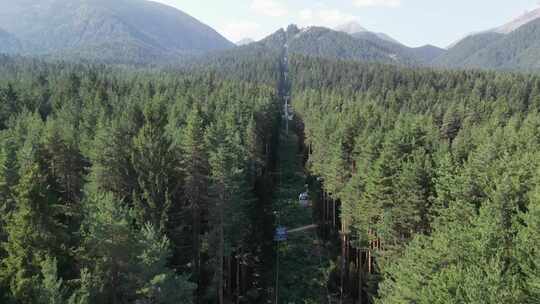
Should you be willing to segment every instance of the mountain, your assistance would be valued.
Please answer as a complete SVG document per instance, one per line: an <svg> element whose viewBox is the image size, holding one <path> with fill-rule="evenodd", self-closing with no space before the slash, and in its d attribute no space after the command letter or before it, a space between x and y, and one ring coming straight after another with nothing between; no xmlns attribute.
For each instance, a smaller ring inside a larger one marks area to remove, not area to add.
<svg viewBox="0 0 540 304"><path fill-rule="evenodd" d="M336 27L334 30L346 33L355 37L360 38L365 35L368 34L372 34L383 40L399 44L402 44L388 35L383 33L378 33L370 31L369 31L363 27L358 23L353 21L354 22L349 22Z"/></svg>
<svg viewBox="0 0 540 304"><path fill-rule="evenodd" d="M301 29L294 25L290 25L287 29L281 29L275 33L258 42L250 44L248 47L267 48L276 51L280 51L286 44L290 53L294 53L309 56L333 59L375 62L413 66L424 65L430 64L433 59L441 55L445 50L432 46L426 46L418 48L410 48L401 44L382 39L375 33L366 31L352 35L342 31L338 31L323 27L309 27Z"/></svg>
<svg viewBox="0 0 540 304"><path fill-rule="evenodd" d="M414 57L421 62L427 65L431 64L435 59L440 57L441 56L446 53L446 50L432 45L427 45L423 46L414 48L410 48L409 50Z"/></svg>
<svg viewBox="0 0 540 304"><path fill-rule="evenodd" d="M22 41L31 41L34 47L29 46L25 51L30 54L40 54L78 57L109 62L151 62L162 60L173 60L180 55L206 52L230 48L234 45L211 28L179 10L159 3L141 0L0 0L0 27L11 33Z"/></svg>
<svg viewBox="0 0 540 304"><path fill-rule="evenodd" d="M384 40L380 39L376 42L366 39L362 39L356 38L349 34L322 27L311 27L300 29L294 25L290 25L286 30L280 30L274 34L258 42L271 48L281 48L284 44L288 45L289 52L310 56L336 59L365 61L389 63L406 64L404 65L414 64L416 61L407 54L388 47L382 43L377 43Z"/></svg>
<svg viewBox="0 0 540 304"><path fill-rule="evenodd" d="M540 19L535 19L506 34L494 32L488 32L467 37L452 48L446 53L435 60L435 65L453 68L477 68L507 70L536 70L540 69Z"/></svg>
<svg viewBox="0 0 540 304"><path fill-rule="evenodd" d="M488 33L508 34L512 32L522 26L530 22L540 18L540 8L529 12L527 12L521 16L505 24L500 26L493 29L477 32L472 32L464 36L460 39L447 46L447 49L450 49L454 47L463 40L472 36L480 35Z"/></svg>
<svg viewBox="0 0 540 304"><path fill-rule="evenodd" d="M245 38L237 42L236 43L237 46L242 46L250 44L255 42L256 41L250 38Z"/></svg>
<svg viewBox="0 0 540 304"><path fill-rule="evenodd" d="M9 54L17 53L22 51L22 45L21 43L16 37L9 33L1 29L0 30L0 53Z"/></svg>
<svg viewBox="0 0 540 304"><path fill-rule="evenodd" d="M338 31L353 35L354 34L363 32L367 32L368 30L363 27L358 23L353 21L354 22L349 22L336 27L335 30Z"/></svg>
<svg viewBox="0 0 540 304"><path fill-rule="evenodd" d="M428 65L436 58L446 52L445 50L431 45L421 46L423 47L411 48L406 46L389 36L383 33L370 32L355 22L350 22L336 28L336 30L346 33L357 39L366 40L378 45L395 54L411 59L417 64Z"/></svg>
<svg viewBox="0 0 540 304"><path fill-rule="evenodd" d="M495 69L516 70L520 69L533 70L540 68L540 36L538 32L540 29L540 8L529 12L503 25L490 30L471 34L453 44L448 47L448 51L434 60L434 64L438 66L453 68L478 68Z"/></svg>
<svg viewBox="0 0 540 304"><path fill-rule="evenodd" d="M504 34L508 34L514 31L524 25L539 18L540 18L540 8L539 8L532 11L528 12L506 24L491 30L493 32Z"/></svg>
<svg viewBox="0 0 540 304"><path fill-rule="evenodd" d="M435 64L438 65L448 67L459 67L463 65L468 59L471 56L485 47L498 41L504 37L504 35L498 33L489 32L480 34L472 35L465 38L458 42L452 47L443 55L435 59Z"/></svg>

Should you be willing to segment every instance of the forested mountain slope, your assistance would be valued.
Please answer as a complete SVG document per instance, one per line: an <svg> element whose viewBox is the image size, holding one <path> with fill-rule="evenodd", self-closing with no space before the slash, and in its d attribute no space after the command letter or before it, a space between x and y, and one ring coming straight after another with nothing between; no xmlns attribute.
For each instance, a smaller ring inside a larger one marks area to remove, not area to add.
<svg viewBox="0 0 540 304"><path fill-rule="evenodd" d="M336 31L322 27L311 27L300 29L296 25L291 25L285 30L282 29L262 40L256 43L251 44L250 46L266 47L275 50L279 50L287 43L289 53L330 59L351 60L369 62L375 62L410 66L425 65L429 64L434 58L439 56L445 51L432 46L428 46L417 48L410 48L398 43L380 38L377 34L369 32L364 32L352 34L340 31Z"/></svg>
<svg viewBox="0 0 540 304"><path fill-rule="evenodd" d="M435 60L435 64L440 66L458 68L476 68L508 70L537 71L540 67L540 19L537 19L522 26L507 34L491 32L471 36L463 40L451 49L445 54Z"/></svg>
<svg viewBox="0 0 540 304"><path fill-rule="evenodd" d="M24 52L31 54L39 54L69 56L106 62L134 63L167 61L186 53L198 53L229 48L235 46L212 29L177 9L154 2L143 0L39 0L24 0L20 1L0 0L0 27L23 41L31 42Z"/></svg>
<svg viewBox="0 0 540 304"><path fill-rule="evenodd" d="M481 34L471 35L463 39L449 49L446 53L435 59L434 64L436 65L448 67L458 67L468 60L469 57L479 51L480 51L490 45L495 43L504 37L504 34L496 33L483 33Z"/></svg>

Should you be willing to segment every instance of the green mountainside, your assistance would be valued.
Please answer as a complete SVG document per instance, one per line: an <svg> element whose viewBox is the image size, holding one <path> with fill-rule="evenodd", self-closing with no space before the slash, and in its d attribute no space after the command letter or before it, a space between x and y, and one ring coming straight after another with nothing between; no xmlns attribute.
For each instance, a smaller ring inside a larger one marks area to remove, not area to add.
<svg viewBox="0 0 540 304"><path fill-rule="evenodd" d="M491 32L470 36L460 42L452 48L445 54L435 60L434 65L452 68L479 68L492 69L515 70L538 70L540 67L540 20L534 20L507 34L503 34Z"/></svg>
<svg viewBox="0 0 540 304"><path fill-rule="evenodd" d="M11 1L2 0L0 4L0 27L23 41L32 42L26 45L25 54L72 56L76 58L93 59L108 62L134 63L143 62L165 61L185 53L200 53L229 48L235 46L214 30L188 15L174 8L153 2L142 0L78 0L74 1L62 0L51 0L39 1L35 0Z"/></svg>

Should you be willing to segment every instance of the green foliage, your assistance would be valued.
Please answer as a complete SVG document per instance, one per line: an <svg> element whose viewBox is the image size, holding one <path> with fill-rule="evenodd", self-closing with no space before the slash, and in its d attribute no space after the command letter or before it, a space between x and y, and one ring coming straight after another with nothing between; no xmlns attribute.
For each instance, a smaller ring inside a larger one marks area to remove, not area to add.
<svg viewBox="0 0 540 304"><path fill-rule="evenodd" d="M58 300L59 296L41 296L44 285L54 290L53 282L61 282L62 301L71 304L153 302L166 303L175 302L190 303L193 293L200 298L226 283L216 280L227 265L218 266L219 257L232 259L239 250L258 263L258 273L268 270L260 258L265 254L253 240L267 230L254 224L267 215L256 213L265 206L254 204L256 183L266 183L262 177L269 164L269 150L279 110L276 104L277 54L260 50L265 56L241 59L233 55L229 58L226 73L210 63L205 70L194 64L190 72L141 70L67 64L49 64L36 60L0 56L0 199L1 216L0 223L0 303L38 303L37 298ZM206 245L218 239L216 233L223 228L222 251ZM152 237L143 229L148 223L154 227ZM216 189L225 185L223 201ZM223 220L219 220L217 210L223 210ZM253 82L246 82L246 75L253 75ZM45 276L43 264L48 263Z"/></svg>
<svg viewBox="0 0 540 304"><path fill-rule="evenodd" d="M40 268L49 254L53 254L58 248L58 238L62 236L59 225L54 216L56 212L57 197L47 189L47 177L43 171L43 167L37 162L32 162L23 167L20 183L16 186L16 209L8 219L6 227L7 240L3 245L7 257L2 260L2 271L1 280L9 289L12 297L23 302L34 302L39 300L38 292Z"/></svg>
<svg viewBox="0 0 540 304"><path fill-rule="evenodd" d="M372 240L380 240L380 247L374 250L377 274L381 275L378 292L371 300L380 303L533 303L537 297L535 251L528 251L525 247L535 247L535 237L529 234L536 226L530 214L535 212L539 142L537 135L539 115L535 109L538 76L488 72L411 70L387 66L335 62L297 56L292 59L294 107L305 124L306 144L310 146L309 167L312 173L324 178L323 189L342 204L341 218L356 247L366 248ZM524 234L530 238L526 246Z"/></svg>
<svg viewBox="0 0 540 304"><path fill-rule="evenodd" d="M48 304L64 304L64 291L63 280L58 277L57 263L55 258L46 257L44 261L41 264L41 270L43 278L41 284L41 289L39 292L39 303Z"/></svg>
<svg viewBox="0 0 540 304"><path fill-rule="evenodd" d="M143 298L145 303L166 304L176 304L174 303L187 304L192 303L192 293L196 286L188 280L187 276L179 276L172 270L168 268L168 261L171 257L170 244L166 237L160 237L160 233L150 225L146 225L142 230L142 237L140 241L140 247L143 248L141 253L138 257L138 268L140 269L139 280L141 280L140 286L136 293Z"/></svg>

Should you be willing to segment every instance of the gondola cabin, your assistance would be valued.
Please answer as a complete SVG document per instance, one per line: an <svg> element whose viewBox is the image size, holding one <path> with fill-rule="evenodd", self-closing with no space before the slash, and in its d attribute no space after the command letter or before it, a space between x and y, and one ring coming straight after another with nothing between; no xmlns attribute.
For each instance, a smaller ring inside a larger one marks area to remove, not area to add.
<svg viewBox="0 0 540 304"><path fill-rule="evenodd" d="M309 194L306 192L299 194L299 202L300 206L306 208L310 206Z"/></svg>

